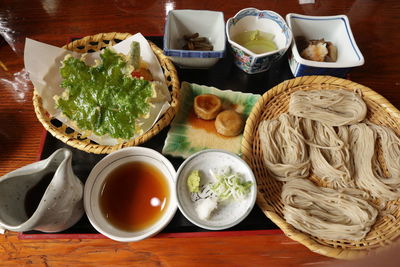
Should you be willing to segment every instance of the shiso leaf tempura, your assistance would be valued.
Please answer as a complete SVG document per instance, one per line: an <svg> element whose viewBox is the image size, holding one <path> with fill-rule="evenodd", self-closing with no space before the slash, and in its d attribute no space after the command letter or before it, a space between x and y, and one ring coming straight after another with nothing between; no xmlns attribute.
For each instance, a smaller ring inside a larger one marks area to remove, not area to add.
<svg viewBox="0 0 400 267"><path fill-rule="evenodd" d="M60 72L62 78L61 87L65 89L61 96L55 96L56 107L61 110L63 115L72 121L80 130L91 131L99 136L106 135L116 138L128 140L141 131L138 119L148 116L151 106L149 102L154 92L152 84L148 80L137 78L133 78L131 74L132 68L131 63L138 64L137 62L141 55L131 55L127 56L117 53L111 48L105 48L100 55L101 61L95 66L87 66L84 61L71 56L67 57L63 60ZM138 54L138 43L133 42L132 51Z"/></svg>

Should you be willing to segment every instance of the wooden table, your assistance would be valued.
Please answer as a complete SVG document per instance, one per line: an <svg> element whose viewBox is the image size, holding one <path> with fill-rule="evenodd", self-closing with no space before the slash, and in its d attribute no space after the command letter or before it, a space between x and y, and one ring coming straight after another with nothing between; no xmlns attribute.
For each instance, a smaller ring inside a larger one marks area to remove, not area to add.
<svg viewBox="0 0 400 267"><path fill-rule="evenodd" d="M352 70L350 79L373 89L391 101L396 107L400 109L400 54L398 50L400 39L400 2L396 0L387 1L361 0L349 1L345 0L327 1L316 0L314 4L301 5L296 0L278 1L207 0L203 1L185 0L144 1L126 0L87 0L83 1L39 0L24 1L0 0L0 33L4 39L0 44L0 59L4 65L0 70L0 176L15 169L36 161L43 129L42 125L37 121L32 104L32 86L24 70L23 53L25 37L61 47L72 37L90 35L102 32L140 32L146 35L162 35L167 12L172 9L203 9L223 11L227 20L242 8L249 7L273 10L284 16L289 12L311 15L327 15L346 14L349 18L356 41L365 58L365 65ZM162 265L172 266L201 265L249 265L253 266L268 265L274 266L324 264L335 260L314 253L280 233L215 237L174 238L156 237L135 243L120 243L107 239L73 239L19 240L17 233L8 232L0 237L0 265L22 265L32 264L46 266L61 265L111 265L115 264L155 266Z"/></svg>

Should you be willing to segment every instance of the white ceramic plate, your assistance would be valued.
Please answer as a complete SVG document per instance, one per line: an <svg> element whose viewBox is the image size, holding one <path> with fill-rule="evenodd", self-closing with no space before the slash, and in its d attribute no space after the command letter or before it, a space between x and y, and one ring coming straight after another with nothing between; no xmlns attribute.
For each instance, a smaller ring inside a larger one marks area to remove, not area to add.
<svg viewBox="0 0 400 267"><path fill-rule="evenodd" d="M202 228L212 230L220 230L232 227L241 222L251 211L255 203L256 197L256 183L254 175L251 169L244 160L232 153L222 150L209 149L211 150L204 150L194 154L184 161L178 170L177 175L176 191L177 195L178 207L185 217L194 224ZM187 185L187 179L192 170L200 170L202 174L201 177L201 184L215 181L209 171L211 169L216 173L220 170L229 166L233 172L240 173L245 181L252 181L252 185L250 191L244 199L240 201L231 200L222 205L219 204L217 210L214 210L208 220L200 219L195 210L195 202L192 201L191 194L188 190Z"/></svg>

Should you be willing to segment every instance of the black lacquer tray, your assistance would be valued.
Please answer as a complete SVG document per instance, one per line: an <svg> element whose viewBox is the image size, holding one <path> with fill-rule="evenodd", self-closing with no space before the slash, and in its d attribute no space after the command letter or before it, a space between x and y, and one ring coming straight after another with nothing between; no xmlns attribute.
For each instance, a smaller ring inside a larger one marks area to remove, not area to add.
<svg viewBox="0 0 400 267"><path fill-rule="evenodd" d="M183 69L176 66L180 81L215 87L219 89L227 89L249 93L262 94L271 88L285 80L293 78L288 63L286 54L267 71L262 73L249 75L244 72L234 65L232 56L229 44L227 42L226 56L210 69L203 70L197 69ZM216 232L203 229L196 226L187 220L178 209L170 224L157 236L165 236L172 237L187 236L191 234L202 235L218 235L232 234L237 235L255 233L273 233L280 232L279 228L265 216L259 207L256 204L249 216L236 226L226 230ZM52 136L51 134L44 132L42 144L40 151L39 159L44 159L48 157L56 150L63 147L69 148L73 154L72 165L75 173L84 183L87 178L91 170L105 155L90 154L70 147ZM37 231L32 231L21 233L19 237L23 239L58 238L103 238L91 225L86 216L84 215L81 220L72 227L63 232L47 234ZM164 130L141 146L149 147L161 152L169 127L166 127ZM163 36L150 36L145 37L161 48L163 47ZM172 163L177 171L184 158L182 158L166 156Z"/></svg>

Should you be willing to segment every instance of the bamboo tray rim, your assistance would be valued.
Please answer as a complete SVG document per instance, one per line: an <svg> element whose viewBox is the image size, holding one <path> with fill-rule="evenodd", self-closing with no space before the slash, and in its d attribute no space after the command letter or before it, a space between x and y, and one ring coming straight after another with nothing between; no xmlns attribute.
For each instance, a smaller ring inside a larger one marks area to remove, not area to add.
<svg viewBox="0 0 400 267"><path fill-rule="evenodd" d="M266 92L255 105L246 123L242 143L243 159L253 168L258 185L262 179L268 179L260 176L257 169L266 167L258 166L256 161L262 159L262 151L256 150L255 140L259 123L265 107L272 99L279 98L280 94L303 87L308 89L312 86L323 89L327 86L341 87L348 90L353 89L360 90L364 99L376 103L377 107L384 113L388 114L395 122L398 128L396 133L399 135L400 123L400 111L395 108L388 100L373 90L367 87L349 80L328 76L315 76L305 76L287 80L277 85ZM392 225L392 229L395 233L392 240L380 240L381 247L369 248L367 243L364 247L355 247L352 249L341 248L339 243L337 247L331 246L318 240L311 238L311 236L296 229L285 221L276 210L275 207L266 201L266 195L258 188L257 203L267 217L273 221L289 238L302 244L314 252L323 255L339 259L353 259L358 258L375 253L380 250L386 249L388 245L392 244L393 240L398 238L400 234L400 227L396 226L396 222L399 226L400 218ZM400 200L396 201L398 211L400 208ZM373 227L371 231L381 230ZM368 113L374 113L369 108ZM284 113L281 111L276 114ZM280 196L276 196L278 197L280 202Z"/></svg>

